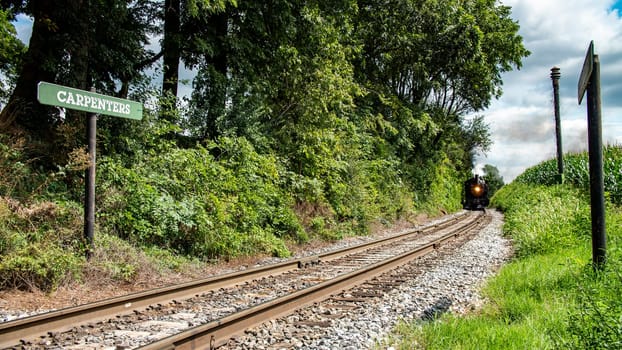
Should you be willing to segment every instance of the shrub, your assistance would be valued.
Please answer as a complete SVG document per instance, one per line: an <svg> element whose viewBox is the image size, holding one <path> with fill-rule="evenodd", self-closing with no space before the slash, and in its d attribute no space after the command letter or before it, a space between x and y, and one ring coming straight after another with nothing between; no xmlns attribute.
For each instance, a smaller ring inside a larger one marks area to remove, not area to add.
<svg viewBox="0 0 622 350"><path fill-rule="evenodd" d="M4 175L0 180L0 195L7 196L19 196L28 192L32 189L29 185L33 176L29 166L23 159L22 151L24 147L25 140L13 140L5 135L0 135L0 173Z"/></svg>
<svg viewBox="0 0 622 350"><path fill-rule="evenodd" d="M448 158L445 158L434 167L434 172L430 179L430 183L429 192L426 197L424 206L429 211L439 210L446 213L455 211L461 208L461 202L462 184L464 180L456 170L452 166Z"/></svg>
<svg viewBox="0 0 622 350"><path fill-rule="evenodd" d="M120 161L110 158L101 161L100 172L103 183L101 187L105 192L100 207L101 222L108 230L137 244L171 249L176 252L204 258L227 257L243 254L261 253L288 254L279 239L292 238L299 241L305 239L303 229L291 207L292 198L279 188L279 170L274 157L257 154L249 143L243 139L222 138L219 143L211 144L209 148L179 149L172 148L163 153L148 155L138 162L126 167Z"/></svg>
<svg viewBox="0 0 622 350"><path fill-rule="evenodd" d="M608 242L607 261L602 270L594 270L591 264L587 265L575 275L576 300L575 301L576 307L570 309L564 332L561 336L556 337L558 348L577 349L617 349L622 348L622 300L620 296L622 292L622 249L619 244L622 237L622 213L619 208L609 208L606 219Z"/></svg>
<svg viewBox="0 0 622 350"><path fill-rule="evenodd" d="M35 243L16 250L3 257L0 263L0 289L15 288L29 290L34 290L38 289L47 292L53 292L63 282L69 280L79 280L81 277L81 269L85 259L67 252L58 246L42 243Z"/></svg>
<svg viewBox="0 0 622 350"><path fill-rule="evenodd" d="M48 201L35 201L31 203L24 203L5 197L0 197L0 288L38 289L49 292L54 290L65 280L79 279L81 275L80 270L83 260L84 252L81 211L76 203L69 201L52 202Z"/></svg>
<svg viewBox="0 0 622 350"><path fill-rule="evenodd" d="M572 349L617 349L622 348L622 301L620 297L622 290L622 275L619 270L621 266L620 262L609 261L606 271L595 273L591 266L586 267L583 276L577 276L578 282L577 307L570 310L565 336L557 338L559 348Z"/></svg>

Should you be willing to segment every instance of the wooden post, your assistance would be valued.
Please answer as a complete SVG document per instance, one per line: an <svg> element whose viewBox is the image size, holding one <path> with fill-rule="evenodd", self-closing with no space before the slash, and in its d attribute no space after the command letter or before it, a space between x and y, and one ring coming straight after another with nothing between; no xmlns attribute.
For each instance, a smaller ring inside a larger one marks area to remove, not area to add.
<svg viewBox="0 0 622 350"><path fill-rule="evenodd" d="M595 268L602 269L606 260L606 240L605 217L604 188L603 161L601 110L600 87L600 67L598 55L594 55L593 69L587 91L588 111L588 132L590 177L591 208L592 230L592 241L593 263Z"/></svg>
<svg viewBox="0 0 622 350"><path fill-rule="evenodd" d="M599 270L603 269L606 261L606 245L604 187L602 144L601 104L600 91L600 63L598 55L594 55L594 46L592 41L589 46L580 77L578 85L578 102L581 103L584 94L587 90L588 135L590 186L591 220L592 236L592 257L594 269Z"/></svg>
<svg viewBox="0 0 622 350"><path fill-rule="evenodd" d="M97 114L93 113L88 113L88 128L87 132L89 157L90 166L85 172L85 194L84 217L84 236L87 244L86 251L86 257L88 261L91 258L94 246L94 235L95 213L95 194L96 172L96 132Z"/></svg>
<svg viewBox="0 0 622 350"><path fill-rule="evenodd" d="M551 77L553 86L554 98L554 107L556 138L558 176L557 183L562 184L563 182L564 174L563 151L562 146L561 123L560 117L559 98L559 80L561 75L559 67L552 67L551 70Z"/></svg>

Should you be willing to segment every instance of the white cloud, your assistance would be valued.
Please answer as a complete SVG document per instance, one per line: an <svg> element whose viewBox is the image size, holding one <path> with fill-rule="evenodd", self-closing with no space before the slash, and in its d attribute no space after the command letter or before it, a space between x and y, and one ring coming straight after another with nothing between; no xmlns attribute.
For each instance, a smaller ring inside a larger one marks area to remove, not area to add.
<svg viewBox="0 0 622 350"><path fill-rule="evenodd" d="M479 158L476 168L481 168L482 164L491 164L498 168L505 181L509 182L526 169L556 155L555 133L552 84L549 70L556 65L561 70L560 89L560 110L563 148L564 152L575 152L587 149L587 115L585 98L580 106L577 100L577 84L589 43L594 40L595 52L601 60L601 83L603 138L604 143L622 143L622 120L619 116L622 111L622 21L617 10L610 10L616 2L608 0L504 0L503 4L512 7L512 18L518 21L521 28L519 33L523 38L525 47L533 53L524 60L520 71L507 72L504 76L504 94L501 99L493 102L490 108L482 113L490 125L494 144L486 157Z"/></svg>

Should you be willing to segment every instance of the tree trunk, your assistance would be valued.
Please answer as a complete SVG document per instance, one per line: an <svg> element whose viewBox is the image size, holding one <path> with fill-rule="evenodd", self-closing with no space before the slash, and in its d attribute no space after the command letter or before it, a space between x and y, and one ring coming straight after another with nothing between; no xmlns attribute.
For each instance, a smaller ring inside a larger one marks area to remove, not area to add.
<svg viewBox="0 0 622 350"><path fill-rule="evenodd" d="M205 139L210 137L214 138L218 136L217 120L224 115L226 108L228 59L225 39L227 38L228 32L228 15L225 13L221 13L210 16L210 21L214 24L215 32L214 38L216 50L212 57L206 55L206 61L213 66L213 76L211 80L210 92L210 96L206 96L209 102L207 114L207 124Z"/></svg>
<svg viewBox="0 0 622 350"><path fill-rule="evenodd" d="M165 0L165 19L164 28L163 51L163 82L162 89L164 94L169 93L173 96L177 97L178 72L179 68L180 54L180 0Z"/></svg>
<svg viewBox="0 0 622 350"><path fill-rule="evenodd" d="M50 38L55 36L55 21L50 14L57 5L50 1L41 0L32 2L34 20L32 34L14 90L7 104L0 114L0 132L9 133L19 131L29 134L35 138L44 140L49 137L52 131L52 122L50 114L46 112L50 109L42 107L37 101L37 84L41 81L54 82L56 64L62 55L62 47L56 46Z"/></svg>

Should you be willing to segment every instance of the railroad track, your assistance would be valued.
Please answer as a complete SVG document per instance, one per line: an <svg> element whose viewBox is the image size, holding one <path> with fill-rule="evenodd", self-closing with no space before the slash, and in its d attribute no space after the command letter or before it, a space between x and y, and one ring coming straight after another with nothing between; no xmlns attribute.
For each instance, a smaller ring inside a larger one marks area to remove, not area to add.
<svg viewBox="0 0 622 350"><path fill-rule="evenodd" d="M226 343L231 337L267 320L276 318L350 288L436 249L448 240L477 228L487 216L463 213L439 223L375 241L323 254L286 261L282 263L240 271L180 285L153 290L29 317L0 324L0 348L41 349L85 349L131 348L152 349L184 349L213 348Z"/></svg>

